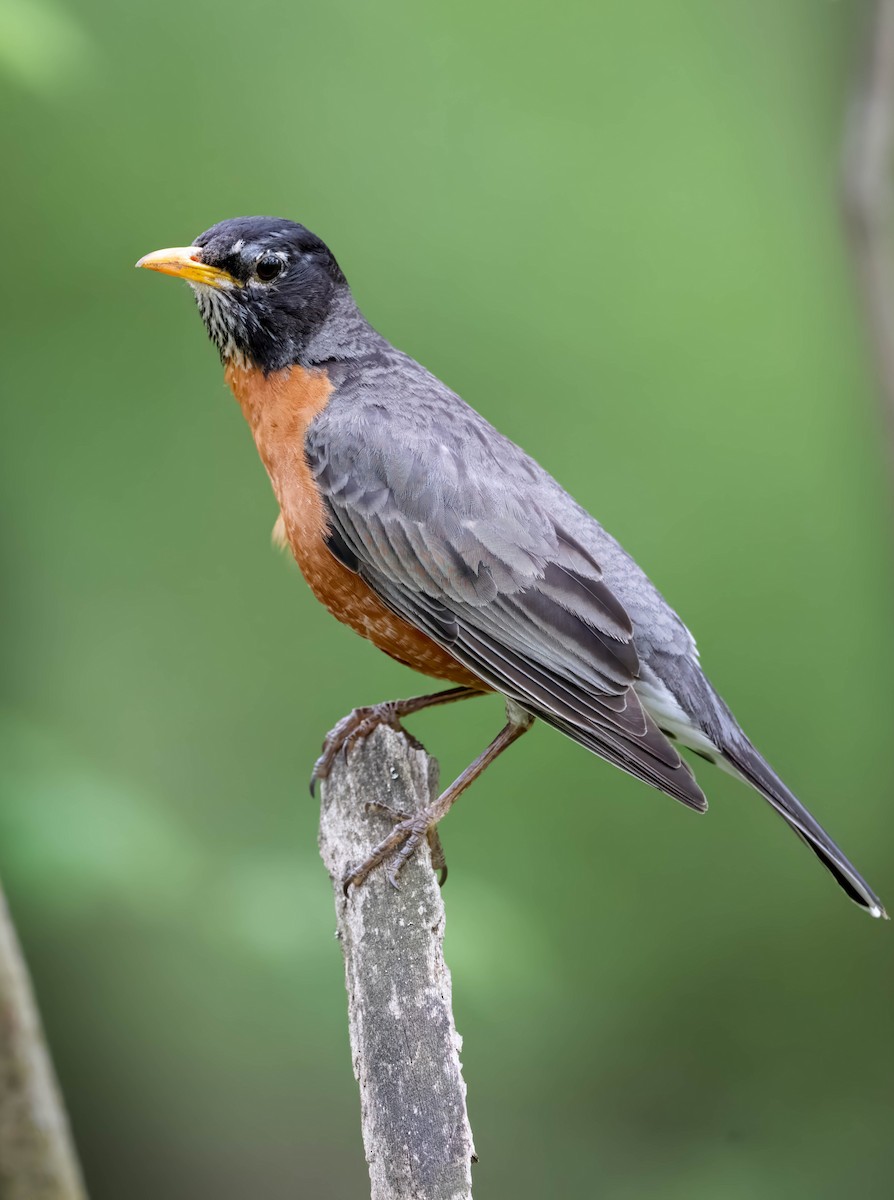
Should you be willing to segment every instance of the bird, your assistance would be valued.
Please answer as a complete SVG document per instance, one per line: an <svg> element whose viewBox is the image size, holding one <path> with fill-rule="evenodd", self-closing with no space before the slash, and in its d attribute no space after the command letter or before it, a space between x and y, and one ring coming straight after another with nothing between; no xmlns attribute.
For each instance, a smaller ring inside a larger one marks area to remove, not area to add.
<svg viewBox="0 0 894 1200"><path fill-rule="evenodd" d="M354 709L327 736L311 782L326 778L335 760L382 723L399 728L402 718L431 707L498 692L505 699L506 723L491 743L438 798L417 814L399 814L390 833L344 876L344 888L360 886L379 865L395 887L402 867L425 839L443 879L447 870L436 827L457 798L484 769L539 719L598 756L698 813L708 805L683 748L748 783L812 850L850 899L874 917L886 917L882 902L829 836L753 745L703 672L694 636L632 557L545 469L418 362L394 346L366 320L331 249L303 225L280 217L241 217L218 222L186 245L148 253L135 266L186 280L249 427L280 508L274 538L290 549L315 597L334 615L395 660L453 686L440 692Z"/></svg>

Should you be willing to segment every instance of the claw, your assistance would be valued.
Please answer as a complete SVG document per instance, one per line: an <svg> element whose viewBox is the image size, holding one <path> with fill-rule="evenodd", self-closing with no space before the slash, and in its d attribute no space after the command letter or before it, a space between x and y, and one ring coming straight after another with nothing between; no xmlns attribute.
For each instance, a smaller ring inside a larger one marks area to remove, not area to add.
<svg viewBox="0 0 894 1200"><path fill-rule="evenodd" d="M369 735L378 725L387 724L404 735L414 749L424 749L419 741L405 730L400 722L401 717L422 711L427 708L454 702L485 693L471 687L458 687L441 693L381 703L372 706L357 708L339 721L327 735L324 741L321 754L314 766L310 782L310 796L314 796L317 779L326 779L340 751L346 756L356 743Z"/></svg>
<svg viewBox="0 0 894 1200"><path fill-rule="evenodd" d="M372 706L356 708L338 722L327 735L322 746L322 753L315 762L310 781L310 794L315 797L316 781L328 778L334 764L340 755L345 759L357 743L365 739L380 725L386 724L397 730L405 733L399 721L397 705L394 701Z"/></svg>
<svg viewBox="0 0 894 1200"><path fill-rule="evenodd" d="M439 887L443 887L447 878L448 868L437 825L429 826L426 834L431 853L432 867L439 875Z"/></svg>
<svg viewBox="0 0 894 1200"><path fill-rule="evenodd" d="M447 871L442 847L436 829L430 824L431 814L429 810L423 810L399 821L362 864L348 873L343 880L343 889L346 896L351 885L361 886L375 867L385 864L385 875L392 887L400 891L398 877L425 837L432 848L432 866L440 875L442 885ZM380 807L373 803L371 807Z"/></svg>

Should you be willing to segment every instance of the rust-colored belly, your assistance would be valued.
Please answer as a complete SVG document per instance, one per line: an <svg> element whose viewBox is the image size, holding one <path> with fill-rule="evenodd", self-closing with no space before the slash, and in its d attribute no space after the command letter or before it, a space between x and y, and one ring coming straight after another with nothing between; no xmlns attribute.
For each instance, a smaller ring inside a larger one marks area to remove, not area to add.
<svg viewBox="0 0 894 1200"><path fill-rule="evenodd" d="M312 418L324 409L333 389L325 371L292 367L265 377L261 371L229 365L226 369L226 378L251 426L255 441L280 506L285 537L296 560L314 595L332 614L395 659L427 675L487 691L487 686L432 640L385 607L366 584L332 555L325 543L327 525L323 501L304 457L305 432Z"/></svg>

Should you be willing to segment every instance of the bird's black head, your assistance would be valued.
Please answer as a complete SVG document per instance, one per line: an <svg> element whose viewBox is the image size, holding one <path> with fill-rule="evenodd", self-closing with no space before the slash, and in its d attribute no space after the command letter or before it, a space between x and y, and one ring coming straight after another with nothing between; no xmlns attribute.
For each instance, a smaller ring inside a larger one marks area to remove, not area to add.
<svg viewBox="0 0 894 1200"><path fill-rule="evenodd" d="M322 241L303 226L284 219L264 217L246 217L223 221L199 235L189 247L158 251L141 259L138 265L187 279L194 292L202 318L224 361L256 366L268 373L302 361L304 353L324 325L340 297L348 293L346 281L332 253Z"/></svg>

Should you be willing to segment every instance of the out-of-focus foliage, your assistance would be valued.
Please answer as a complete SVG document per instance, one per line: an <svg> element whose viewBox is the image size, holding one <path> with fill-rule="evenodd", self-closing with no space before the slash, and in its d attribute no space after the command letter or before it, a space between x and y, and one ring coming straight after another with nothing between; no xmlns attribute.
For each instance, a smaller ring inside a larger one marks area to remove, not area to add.
<svg viewBox="0 0 894 1200"><path fill-rule="evenodd" d="M306 777L324 731L349 707L428 686L333 623L267 538L276 513L266 479L185 287L130 269L141 253L188 239L223 216L268 212L300 218L332 243L370 319L533 452L630 547L699 636L704 663L755 739L892 904L892 577L879 425L833 199L841 125L864 5L807 0L615 0L575 4L270 2L0 3L3 191L0 526L4 557L0 863L35 979L95 1200L363 1196L365 1175L329 886L318 860ZM882 1200L892 1181L891 929L860 915L757 798L709 766L699 771L713 806L703 821L540 728L488 773L447 821L449 946L484 1199L598 1195L613 1200L807 1200L851 1194ZM497 701L420 716L414 725L450 775L467 762L501 721Z"/></svg>

